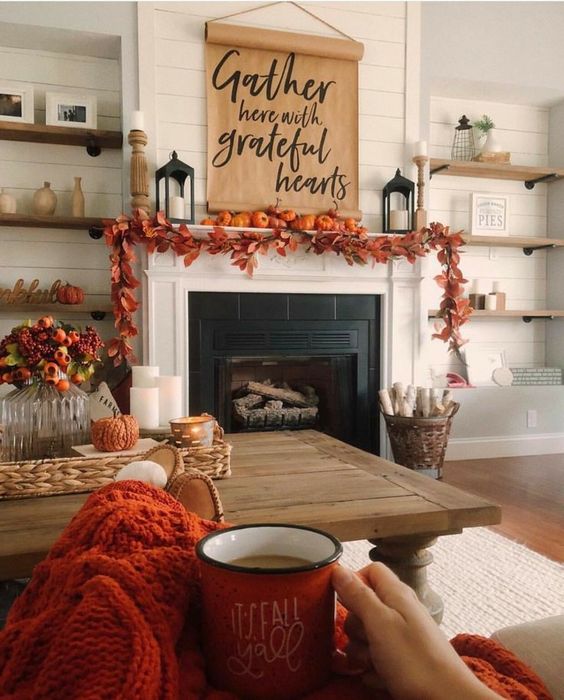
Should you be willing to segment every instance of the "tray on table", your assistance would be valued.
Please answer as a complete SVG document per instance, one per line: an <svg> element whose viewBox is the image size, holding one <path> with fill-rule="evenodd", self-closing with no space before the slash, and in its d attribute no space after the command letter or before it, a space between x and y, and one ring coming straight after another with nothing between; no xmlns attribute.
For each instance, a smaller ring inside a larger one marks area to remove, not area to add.
<svg viewBox="0 0 564 700"><path fill-rule="evenodd" d="M87 492L95 490L113 481L115 474L120 468L134 459L133 455L118 456L114 453L105 457L88 457L80 456L53 458L15 462L0 462L0 500ZM230 457L232 446L223 440L223 430L217 427L214 433L214 441L211 447L202 447L180 448L185 468L196 468L216 480L230 476Z"/></svg>

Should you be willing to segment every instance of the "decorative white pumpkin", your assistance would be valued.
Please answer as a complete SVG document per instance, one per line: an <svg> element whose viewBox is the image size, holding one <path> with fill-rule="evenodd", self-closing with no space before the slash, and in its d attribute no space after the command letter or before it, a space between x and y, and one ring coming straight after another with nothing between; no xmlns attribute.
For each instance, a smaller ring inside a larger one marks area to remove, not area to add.
<svg viewBox="0 0 564 700"><path fill-rule="evenodd" d="M115 481L130 480L139 480L150 484L158 488L164 488L167 482L167 475L163 467L154 461L146 460L134 461L124 466L115 476Z"/></svg>

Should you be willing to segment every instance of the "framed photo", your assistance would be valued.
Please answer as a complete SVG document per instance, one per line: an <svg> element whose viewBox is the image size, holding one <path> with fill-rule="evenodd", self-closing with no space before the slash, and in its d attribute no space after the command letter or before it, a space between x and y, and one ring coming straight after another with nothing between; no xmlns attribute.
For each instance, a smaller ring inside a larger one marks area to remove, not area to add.
<svg viewBox="0 0 564 700"><path fill-rule="evenodd" d="M97 104L95 96L87 96L69 93L56 93L46 92L46 124L50 125L80 128L86 128L95 129L97 125L97 115L96 108Z"/></svg>
<svg viewBox="0 0 564 700"><path fill-rule="evenodd" d="M493 374L494 370L506 366L505 352L496 348L478 347L472 343L463 348L464 355L469 383L474 386L497 385L493 378Z"/></svg>
<svg viewBox="0 0 564 700"><path fill-rule="evenodd" d="M509 197L501 195L495 195L484 193L471 193L471 229L470 233L473 235L496 235L509 236Z"/></svg>
<svg viewBox="0 0 564 700"><path fill-rule="evenodd" d="M11 121L25 123L34 123L34 100L33 87L31 86L6 82L0 82L0 121Z"/></svg>

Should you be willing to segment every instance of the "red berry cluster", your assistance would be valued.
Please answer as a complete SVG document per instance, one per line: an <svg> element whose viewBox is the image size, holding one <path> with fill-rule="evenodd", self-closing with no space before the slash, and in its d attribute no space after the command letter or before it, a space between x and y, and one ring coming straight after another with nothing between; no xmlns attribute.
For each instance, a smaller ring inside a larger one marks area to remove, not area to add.
<svg viewBox="0 0 564 700"><path fill-rule="evenodd" d="M103 344L96 330L88 325L84 331L77 330L73 326L54 321L51 316L44 316L32 325L28 323L16 327L0 341L0 384L7 383L19 386L34 375L38 376L45 382L53 385L61 391L66 391L70 385L64 374L68 374L72 383L79 384L91 377L94 372L95 364L100 361L99 352Z"/></svg>

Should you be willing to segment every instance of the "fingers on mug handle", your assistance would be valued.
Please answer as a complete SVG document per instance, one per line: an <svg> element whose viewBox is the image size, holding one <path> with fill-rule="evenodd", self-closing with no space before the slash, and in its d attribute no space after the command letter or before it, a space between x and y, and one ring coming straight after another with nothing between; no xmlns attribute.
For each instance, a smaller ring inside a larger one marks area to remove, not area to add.
<svg viewBox="0 0 564 700"><path fill-rule="evenodd" d="M333 672L339 675L346 675L350 676L363 674L366 670L366 667L355 666L354 662L349 657L347 654L340 650L335 650L333 654L331 666Z"/></svg>
<svg viewBox="0 0 564 700"><path fill-rule="evenodd" d="M365 583L353 572L349 569L340 565L333 570L332 578L332 582L340 600L348 609L354 613L362 620L373 612L384 607L382 603L375 594L373 590Z"/></svg>
<svg viewBox="0 0 564 700"><path fill-rule="evenodd" d="M410 607L418 601L416 594L411 588L401 581L397 575L382 563L375 563L361 570L362 578L366 580L367 584L376 594L379 599L386 605L395 609L402 608L406 605Z"/></svg>
<svg viewBox="0 0 564 700"><path fill-rule="evenodd" d="M366 630L361 619L353 613L349 612L344 624L344 630L349 638L367 642Z"/></svg>

